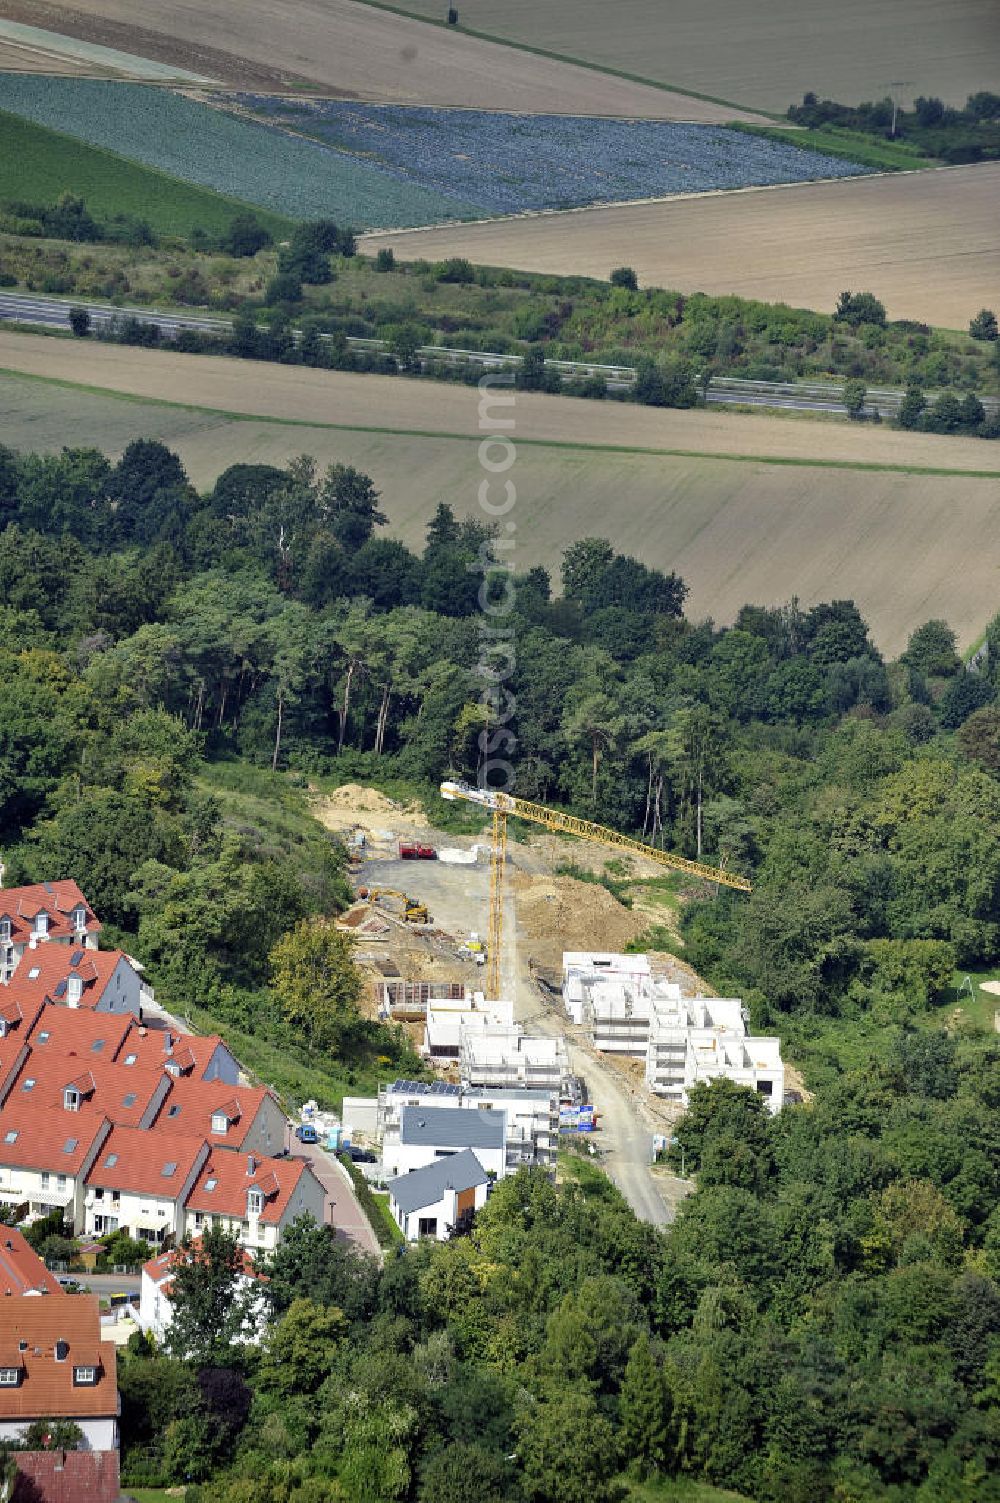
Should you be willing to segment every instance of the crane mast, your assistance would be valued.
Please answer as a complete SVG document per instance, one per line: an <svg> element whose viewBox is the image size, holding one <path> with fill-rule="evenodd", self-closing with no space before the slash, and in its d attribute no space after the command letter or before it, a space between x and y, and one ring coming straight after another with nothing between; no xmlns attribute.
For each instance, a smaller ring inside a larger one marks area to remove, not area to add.
<svg viewBox="0 0 1000 1503"><path fill-rule="evenodd" d="M492 829L486 978L488 995L495 999L500 993L500 955L502 946L504 881L508 817L519 817L556 833L569 834L590 842L638 854L670 869L745 892L751 891L751 883L744 877L652 847L597 823L498 791L476 788L461 782L445 781L440 786L441 797L449 801L464 800L488 810L492 813Z"/></svg>

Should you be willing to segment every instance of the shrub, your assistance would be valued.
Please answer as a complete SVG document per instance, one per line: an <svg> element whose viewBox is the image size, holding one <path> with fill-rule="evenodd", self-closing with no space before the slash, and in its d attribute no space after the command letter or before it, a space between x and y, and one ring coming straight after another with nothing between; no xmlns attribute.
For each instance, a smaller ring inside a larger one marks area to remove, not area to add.
<svg viewBox="0 0 1000 1503"><path fill-rule="evenodd" d="M628 289L634 291L638 290L638 278L634 269L627 266L622 266L612 270L609 278L611 285Z"/></svg>

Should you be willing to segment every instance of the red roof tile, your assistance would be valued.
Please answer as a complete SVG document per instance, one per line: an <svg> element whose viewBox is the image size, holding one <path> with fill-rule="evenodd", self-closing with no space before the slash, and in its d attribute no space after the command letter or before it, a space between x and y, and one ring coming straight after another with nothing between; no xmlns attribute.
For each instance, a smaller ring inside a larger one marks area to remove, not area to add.
<svg viewBox="0 0 1000 1503"><path fill-rule="evenodd" d="M224 1138L237 1147L254 1123L264 1101L271 1094L265 1087L234 1086L223 1081L206 1082L188 1077L176 1079L154 1126L158 1129L161 1125L186 1132L196 1132L215 1142L221 1142ZM224 1114L231 1130L225 1135L213 1132L212 1119L214 1114Z"/></svg>
<svg viewBox="0 0 1000 1503"><path fill-rule="evenodd" d="M65 1106L65 1091L72 1086L81 1098L78 1106L102 1113L115 1124L137 1126L155 1096L168 1088L162 1071L121 1064L92 1055L88 1058L50 1054L47 1049L31 1049L6 1099L6 1105L12 1105L30 1095L31 1101L44 1105L59 1116L52 1119L60 1130L77 1115ZM26 1090L28 1081L35 1081L31 1088Z"/></svg>
<svg viewBox="0 0 1000 1503"><path fill-rule="evenodd" d="M203 1138L127 1127L115 1127L102 1147L86 1180L87 1185L174 1200L179 1196L182 1188L206 1148Z"/></svg>
<svg viewBox="0 0 1000 1503"><path fill-rule="evenodd" d="M289 1158L263 1159L248 1155L215 1150L202 1168L186 1204L188 1210L223 1216L233 1219L245 1219L247 1214L247 1192L252 1189L260 1189L267 1199L260 1220L270 1224L279 1223L307 1166L303 1161Z"/></svg>
<svg viewBox="0 0 1000 1503"><path fill-rule="evenodd" d="M118 1015L96 1013L89 1009L74 1009L47 1002L32 1025L28 1035L33 1049L63 1056L77 1054L89 1058L98 1057L107 1061L115 1060L132 1027L132 1018L130 1014Z"/></svg>
<svg viewBox="0 0 1000 1503"><path fill-rule="evenodd" d="M228 1051L228 1047L219 1035L184 1035L174 1030L158 1029L137 1023L133 1020L127 1037L118 1052L123 1057L134 1053L139 1063L150 1066L155 1065L163 1067L173 1062L181 1065L182 1074L197 1079L201 1079L220 1044Z"/></svg>
<svg viewBox="0 0 1000 1503"><path fill-rule="evenodd" d="M101 1341L98 1296L76 1295L58 1300L22 1295L3 1300L2 1308L4 1338L17 1352L22 1371L17 1387L0 1386L0 1421L48 1418L113 1417L118 1414L115 1343ZM87 1384L74 1383L74 1367L98 1364L97 1383ZM60 1342L66 1345L65 1360L57 1360L57 1346Z"/></svg>
<svg viewBox="0 0 1000 1503"><path fill-rule="evenodd" d="M181 1248L171 1249L152 1258L143 1265L143 1271L157 1286L160 1290L169 1294L169 1287L175 1270L182 1261L189 1261L192 1254L197 1255L201 1250L201 1238L192 1241L189 1249ZM245 1276L267 1282L267 1276L259 1271L252 1254L244 1249L240 1249L242 1260L242 1271Z"/></svg>
<svg viewBox="0 0 1000 1503"><path fill-rule="evenodd" d="M116 1503L120 1496L119 1458L117 1451L93 1452L85 1451L14 1452L17 1471L10 1503Z"/></svg>
<svg viewBox="0 0 1000 1503"><path fill-rule="evenodd" d="M63 1291L56 1278L47 1268L18 1229L4 1226L0 1231L0 1297L19 1295L43 1291L48 1294L63 1295Z"/></svg>
<svg viewBox="0 0 1000 1503"><path fill-rule="evenodd" d="M87 1109L56 1116L48 1105L10 1098L0 1111L0 1162L6 1166L31 1168L74 1176L79 1173L96 1141L100 1142L109 1125L102 1113Z"/></svg>
<svg viewBox="0 0 1000 1503"><path fill-rule="evenodd" d="M11 941L16 944L25 943L31 936L35 916L43 911L49 915L49 935L54 938L71 938L76 932L71 917L75 910L82 907L86 912L85 929L87 933L98 933L101 926L77 884L71 880L60 880L52 882L0 890L0 919L5 917L11 919Z"/></svg>
<svg viewBox="0 0 1000 1503"><path fill-rule="evenodd" d="M121 950L90 950L80 946L47 943L25 953L10 981L0 988L0 995L7 1003L16 1002L26 1011L35 1009L44 1002L53 1002L66 1007L69 1003L69 980L72 974L78 976L82 983L82 993L73 1008L94 1008L102 997L112 976L120 961L129 959Z"/></svg>

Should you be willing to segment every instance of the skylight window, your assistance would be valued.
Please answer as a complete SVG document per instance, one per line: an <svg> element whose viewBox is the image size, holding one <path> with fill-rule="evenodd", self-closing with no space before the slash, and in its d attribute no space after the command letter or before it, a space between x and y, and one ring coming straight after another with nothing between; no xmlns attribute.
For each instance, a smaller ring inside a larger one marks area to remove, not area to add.
<svg viewBox="0 0 1000 1503"><path fill-rule="evenodd" d="M130 1091L123 1099L123 1107L128 1108L133 1107L137 1099L136 1093Z"/></svg>
<svg viewBox="0 0 1000 1503"><path fill-rule="evenodd" d="M36 1042L38 1044L44 1044L48 1042L50 1038L50 1033L46 1030L38 1034Z"/></svg>
<svg viewBox="0 0 1000 1503"><path fill-rule="evenodd" d="M216 1188L218 1181L214 1177L207 1180L204 1187L206 1192L212 1192Z"/></svg>
<svg viewBox="0 0 1000 1503"><path fill-rule="evenodd" d="M169 1161L165 1163L161 1172L161 1176L167 1178L171 1177L176 1171L178 1166L176 1161Z"/></svg>
<svg viewBox="0 0 1000 1503"><path fill-rule="evenodd" d="M5 1135L5 1143L12 1144L16 1142L19 1135L18 1130L10 1130Z"/></svg>
<svg viewBox="0 0 1000 1503"><path fill-rule="evenodd" d="M28 973L28 979L37 979L41 973L41 969L37 966L33 966Z"/></svg>
<svg viewBox="0 0 1000 1503"><path fill-rule="evenodd" d="M118 1157L117 1153L111 1153L106 1157L105 1164L105 1168L112 1168L118 1163Z"/></svg>
<svg viewBox="0 0 1000 1503"><path fill-rule="evenodd" d="M124 1058L124 1063L127 1067L135 1064L137 1060L137 1055L134 1053L130 1053Z"/></svg>
<svg viewBox="0 0 1000 1503"><path fill-rule="evenodd" d="M98 1053L104 1049L106 1041L102 1038L94 1041L91 1046L91 1052Z"/></svg>
<svg viewBox="0 0 1000 1503"><path fill-rule="evenodd" d="M172 1118L176 1117L180 1114L181 1106L176 1104L170 1106L167 1115Z"/></svg>
<svg viewBox="0 0 1000 1503"><path fill-rule="evenodd" d="M34 1077L29 1077L23 1082L22 1089L24 1091L30 1091L35 1087L36 1081Z"/></svg>
<svg viewBox="0 0 1000 1503"><path fill-rule="evenodd" d="M75 1151L79 1143L79 1139L71 1137L65 1141L62 1151L66 1154L70 1154Z"/></svg>

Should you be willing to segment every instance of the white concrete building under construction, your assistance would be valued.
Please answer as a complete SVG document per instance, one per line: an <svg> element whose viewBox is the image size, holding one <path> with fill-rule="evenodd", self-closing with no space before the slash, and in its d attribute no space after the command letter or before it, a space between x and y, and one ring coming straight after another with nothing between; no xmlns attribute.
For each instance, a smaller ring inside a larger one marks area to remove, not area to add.
<svg viewBox="0 0 1000 1503"><path fill-rule="evenodd" d="M693 1086L722 1076L756 1091L766 1099L772 1114L781 1109L784 1097L784 1070L778 1038L750 1035L746 1011L740 999L684 995L680 984L653 977L648 957L570 952L564 955L563 982L567 1013L589 1029L595 1048L644 1060L646 1084L654 1093L683 1106Z"/></svg>

